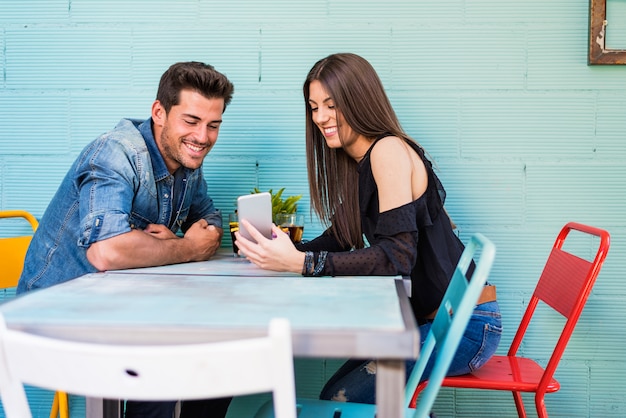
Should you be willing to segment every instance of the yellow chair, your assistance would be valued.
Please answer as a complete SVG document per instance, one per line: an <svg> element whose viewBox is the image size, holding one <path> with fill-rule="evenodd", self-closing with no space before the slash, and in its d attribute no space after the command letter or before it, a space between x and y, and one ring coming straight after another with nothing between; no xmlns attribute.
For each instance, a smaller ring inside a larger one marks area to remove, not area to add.
<svg viewBox="0 0 626 418"><path fill-rule="evenodd" d="M4 238L0 238L0 253L2 257L0 264L0 289L4 289L16 287L20 276L22 272L25 256L32 237L32 235L21 236ZM56 392L54 397L53 404L51 409L50 418L69 418L69 411L67 394L64 392ZM34 232L38 226L38 222L34 216L28 212L21 210L8 210L6 211L0 211L0 218L22 218L29 222Z"/></svg>
<svg viewBox="0 0 626 418"><path fill-rule="evenodd" d="M2 265L0 279L0 288L4 289L9 288L16 287L23 268L24 260L32 235L23 236L4 238L0 238L0 254L2 254ZM0 211L0 218L24 218L29 222L34 232L38 226L37 220L29 212L18 210L9 210L7 211Z"/></svg>

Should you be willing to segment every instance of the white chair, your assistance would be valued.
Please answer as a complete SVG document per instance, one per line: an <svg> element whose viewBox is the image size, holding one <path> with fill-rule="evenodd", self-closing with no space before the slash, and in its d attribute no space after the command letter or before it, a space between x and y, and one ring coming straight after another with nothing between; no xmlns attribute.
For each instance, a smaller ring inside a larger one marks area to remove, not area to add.
<svg viewBox="0 0 626 418"><path fill-rule="evenodd" d="M296 418L295 388L290 323L285 319L273 319L269 325L269 335L265 337L209 343L173 345L122 345L75 342L40 336L7 328L3 317L0 313L0 393L7 418L25 418L32 417L24 389L25 384L96 398L144 400L144 401L211 398L267 392L272 392L277 418Z"/></svg>
<svg viewBox="0 0 626 418"><path fill-rule="evenodd" d="M0 261L0 290L15 288L17 285L23 269L25 257L32 238L32 234L27 235L0 238L0 253L3 257ZM68 397L66 393L57 391L54 396L50 414L50 418L69 418L69 410ZM29 212L22 210L7 210L5 211L0 211L0 219L20 218L27 221L30 225L34 234L39 224L36 218Z"/></svg>

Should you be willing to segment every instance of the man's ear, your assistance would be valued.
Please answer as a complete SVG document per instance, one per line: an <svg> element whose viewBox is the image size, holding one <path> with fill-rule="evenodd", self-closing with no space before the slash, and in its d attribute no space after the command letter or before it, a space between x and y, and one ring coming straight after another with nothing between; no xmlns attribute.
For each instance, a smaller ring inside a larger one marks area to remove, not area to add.
<svg viewBox="0 0 626 418"><path fill-rule="evenodd" d="M164 108L161 104L159 100L155 100L152 106L152 111L151 115L154 123L161 126L164 124L167 116L166 112Z"/></svg>

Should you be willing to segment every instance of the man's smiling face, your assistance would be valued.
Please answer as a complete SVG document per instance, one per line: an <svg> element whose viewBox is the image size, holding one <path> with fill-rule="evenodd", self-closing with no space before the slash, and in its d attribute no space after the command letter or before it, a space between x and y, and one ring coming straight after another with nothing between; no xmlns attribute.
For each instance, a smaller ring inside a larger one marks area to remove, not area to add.
<svg viewBox="0 0 626 418"><path fill-rule="evenodd" d="M183 89L180 93L179 104L174 105L167 114L159 101L155 101L152 110L152 116L154 124L154 134L157 145L164 159L169 172L172 173L182 166L191 169L196 169L200 167L204 159L217 140L224 109L224 100L220 98L208 99L195 91Z"/></svg>

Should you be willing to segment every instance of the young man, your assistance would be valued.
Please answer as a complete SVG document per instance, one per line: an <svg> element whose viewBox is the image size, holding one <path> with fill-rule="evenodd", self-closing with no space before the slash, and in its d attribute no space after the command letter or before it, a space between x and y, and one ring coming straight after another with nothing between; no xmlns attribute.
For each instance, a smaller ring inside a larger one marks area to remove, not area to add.
<svg viewBox="0 0 626 418"><path fill-rule="evenodd" d="M183 262L208 260L219 248L223 234L221 214L207 193L207 187L201 168L205 157L216 143L224 112L232 97L235 88L228 79L209 65L197 62L182 62L173 65L162 75L150 118L144 121L124 119L112 130L102 135L85 147L69 170L43 216L27 253L24 270L18 284L17 293L50 286L96 271L164 265ZM127 402L126 417L171 417L175 402ZM229 400L220 402L221 411L213 416L224 416Z"/></svg>

